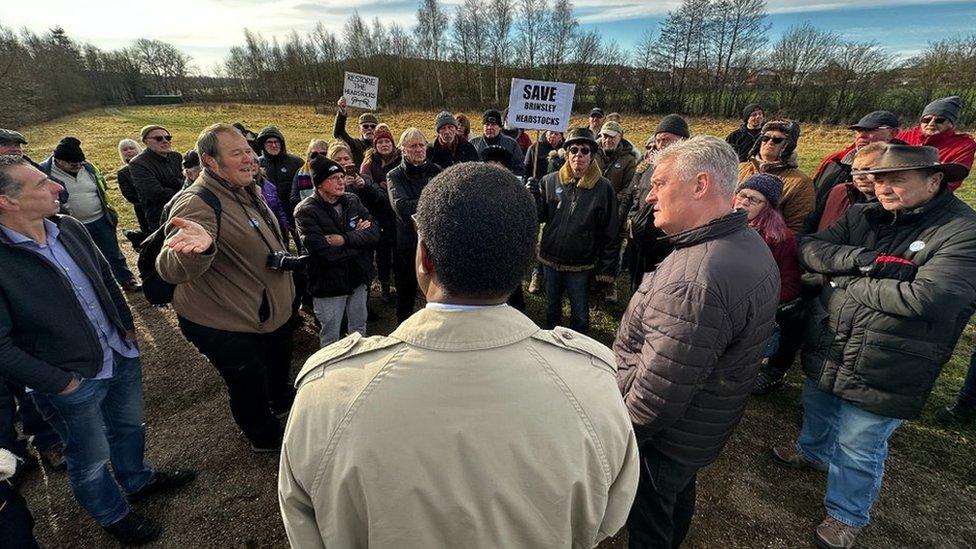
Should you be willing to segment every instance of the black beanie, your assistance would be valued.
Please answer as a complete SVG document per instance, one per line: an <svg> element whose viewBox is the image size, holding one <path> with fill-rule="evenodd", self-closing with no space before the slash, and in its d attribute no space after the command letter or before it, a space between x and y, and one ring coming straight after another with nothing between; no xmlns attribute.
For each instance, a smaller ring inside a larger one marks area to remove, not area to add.
<svg viewBox="0 0 976 549"><path fill-rule="evenodd" d="M310 165L312 176L313 185L317 187L327 178L337 173L344 173L344 168L334 161L326 156L320 155L311 160Z"/></svg>
<svg viewBox="0 0 976 549"><path fill-rule="evenodd" d="M68 162L84 162L86 158L80 146L82 142L74 137L69 136L64 138L57 144L53 154L54 158Z"/></svg>
<svg viewBox="0 0 976 549"><path fill-rule="evenodd" d="M922 116L930 115L943 116L954 124L956 123L963 107L962 99L958 96L951 96L933 101L926 106L923 111Z"/></svg>
<svg viewBox="0 0 976 549"><path fill-rule="evenodd" d="M670 114L662 118L654 132L654 134L665 132L680 136L687 139L691 136L687 122L680 116L676 114Z"/></svg>
<svg viewBox="0 0 976 549"><path fill-rule="evenodd" d="M745 106L742 112L742 118L744 122L747 122L751 114L756 110L760 110L765 114L763 107L757 103L752 103Z"/></svg>
<svg viewBox="0 0 976 549"><path fill-rule="evenodd" d="M482 119L484 124L493 123L498 125L502 125L503 119L502 114L497 110L491 109L485 111Z"/></svg>
<svg viewBox="0 0 976 549"><path fill-rule="evenodd" d="M183 169L190 169L195 168L200 166L200 159L199 155L195 149L191 149L183 156L182 165Z"/></svg>

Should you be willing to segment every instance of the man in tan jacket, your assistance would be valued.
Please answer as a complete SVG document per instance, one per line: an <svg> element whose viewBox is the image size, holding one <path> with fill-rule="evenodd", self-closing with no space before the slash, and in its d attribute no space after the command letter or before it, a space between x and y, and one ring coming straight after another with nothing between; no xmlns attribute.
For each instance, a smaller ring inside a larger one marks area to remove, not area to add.
<svg viewBox="0 0 976 549"><path fill-rule="evenodd" d="M206 170L187 191L175 197L167 223L166 242L157 259L157 270L163 279L176 285L172 304L184 336L208 358L226 382L233 416L256 452L277 452L283 432L278 418L287 414L295 393L288 380L292 352L290 316L295 293L291 274L279 260L286 250L277 220L252 182L258 167L248 142L234 127L227 124L214 124L201 133L196 146ZM221 207L220 214L193 191L201 191L201 187L217 198ZM272 266L271 255L279 259Z"/></svg>
<svg viewBox="0 0 976 549"><path fill-rule="evenodd" d="M621 529L630 509L639 477L637 449L628 415L615 384L613 353L600 343L565 328L545 331L505 303L535 255L536 220L533 202L513 175L495 166L463 162L444 171L425 188L414 219L419 235L415 272L429 303L387 337L350 336L312 355L298 377L298 394L287 428L280 462L279 499L286 532L293 547L591 547Z"/></svg>

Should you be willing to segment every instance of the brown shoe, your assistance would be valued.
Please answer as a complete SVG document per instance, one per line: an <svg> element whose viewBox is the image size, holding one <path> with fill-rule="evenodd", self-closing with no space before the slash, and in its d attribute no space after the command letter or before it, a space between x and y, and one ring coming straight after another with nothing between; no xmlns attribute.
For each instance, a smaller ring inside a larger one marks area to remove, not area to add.
<svg viewBox="0 0 976 549"><path fill-rule="evenodd" d="M774 463L787 467L799 469L807 468L823 472L828 472L828 465L814 461L809 459L793 446L786 446L782 447L772 447L772 458Z"/></svg>
<svg viewBox="0 0 976 549"><path fill-rule="evenodd" d="M814 534L815 541L818 547L822 549L848 549L853 547L855 540L861 529L860 527L854 527L843 523L828 515L816 528Z"/></svg>
<svg viewBox="0 0 976 549"><path fill-rule="evenodd" d="M540 295L544 292L544 287L543 276L537 272L533 272L528 289L528 293L535 295Z"/></svg>

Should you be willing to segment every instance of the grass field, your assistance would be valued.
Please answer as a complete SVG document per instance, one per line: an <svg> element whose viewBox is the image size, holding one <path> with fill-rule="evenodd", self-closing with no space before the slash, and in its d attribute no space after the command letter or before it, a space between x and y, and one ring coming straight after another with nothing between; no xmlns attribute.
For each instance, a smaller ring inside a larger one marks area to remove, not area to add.
<svg viewBox="0 0 976 549"><path fill-rule="evenodd" d="M234 432L221 383L213 371L179 335L171 312L149 307L140 296L130 297L143 342L150 458L157 463L191 465L204 471L192 489L168 502L151 504L145 509L168 529L159 547L227 546L261 547L285 544L274 495L275 460L250 455ZM823 476L785 471L770 464L766 451L769 445L788 443L796 434L801 376L795 367L783 392L751 401L742 423L720 459L699 476L699 508L688 544L693 547L801 547L810 545L810 530L822 519ZM860 539L860 547L976 547L976 428L946 429L933 422L933 412L951 401L962 381L976 333L970 325L941 376L921 418L905 423L892 439L886 481L871 524ZM120 163L115 147L121 137L137 137L142 125L158 122L174 134L174 149L184 151L192 147L201 128L216 121L241 121L256 131L272 123L285 133L291 152L301 155L311 137L331 138L332 116L316 115L312 107L208 104L93 110L21 130L31 141L27 151L35 161L45 160L62 135L78 136L88 157L106 173L125 228L135 226L133 213L114 187L115 171ZM38 519L38 535L44 545L55 547L103 546L107 540L72 502L62 474L49 474L27 484L26 495ZM846 145L852 137L848 129L805 124L798 150L803 171L812 175L823 156ZM593 336L609 345L626 303L624 292L619 306L593 309ZM433 137L434 112L381 113L395 135L411 125ZM659 118L623 115L627 138L639 144L652 132ZM690 119L692 133L724 136L738 125L738 121ZM296 338L296 367L315 348L312 331L307 325ZM374 303L386 320L369 325L371 333L388 333L393 310ZM970 177L958 193L971 204L976 204L976 178ZM529 315L538 321L543 317L542 302L528 295ZM606 545L622 547L622 537ZM583 115L573 121L585 123Z"/></svg>

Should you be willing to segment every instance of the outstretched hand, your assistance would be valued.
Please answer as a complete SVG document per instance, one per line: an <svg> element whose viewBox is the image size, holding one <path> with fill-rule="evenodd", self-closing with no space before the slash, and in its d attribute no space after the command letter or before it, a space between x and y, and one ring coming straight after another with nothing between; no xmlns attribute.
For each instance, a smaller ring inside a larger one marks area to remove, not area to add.
<svg viewBox="0 0 976 549"><path fill-rule="evenodd" d="M213 243L213 238L199 223L174 216L170 221L170 225L179 229L174 236L170 238L168 245L172 250L179 253L194 254L199 254L204 252L210 248Z"/></svg>

